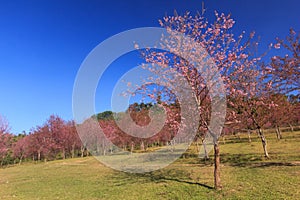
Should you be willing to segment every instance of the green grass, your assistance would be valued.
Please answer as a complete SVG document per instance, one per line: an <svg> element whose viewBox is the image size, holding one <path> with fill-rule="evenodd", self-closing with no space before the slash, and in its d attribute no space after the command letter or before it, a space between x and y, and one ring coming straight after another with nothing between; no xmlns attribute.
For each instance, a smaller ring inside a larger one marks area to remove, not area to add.
<svg viewBox="0 0 300 200"><path fill-rule="evenodd" d="M227 138L224 145L221 139L222 168L221 172L223 188L221 192L213 189L213 161L200 161L194 153L195 147L191 148L184 158L178 160L169 166L161 170L144 174L132 174L116 171L106 167L100 163L93 157L62 160L36 164L30 163L0 169L0 199L115 199L237 199L300 199L300 132L289 133L283 132L283 140L277 141L274 134L267 134L269 152L271 159L267 160L263 157L262 148L259 138L253 136L252 143L248 143L246 136L242 136L240 140L234 137Z"/></svg>

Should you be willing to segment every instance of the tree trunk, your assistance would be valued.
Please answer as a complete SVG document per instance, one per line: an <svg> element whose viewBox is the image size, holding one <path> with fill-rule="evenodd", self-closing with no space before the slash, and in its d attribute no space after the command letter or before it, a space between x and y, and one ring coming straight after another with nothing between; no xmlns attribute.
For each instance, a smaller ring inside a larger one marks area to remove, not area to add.
<svg viewBox="0 0 300 200"><path fill-rule="evenodd" d="M169 143L171 153L172 152L174 152L175 141L173 140L172 139Z"/></svg>
<svg viewBox="0 0 300 200"><path fill-rule="evenodd" d="M3 166L4 162L4 158L5 158L3 155L1 162L1 166Z"/></svg>
<svg viewBox="0 0 300 200"><path fill-rule="evenodd" d="M103 156L106 156L106 146L104 140L102 142L102 146Z"/></svg>
<svg viewBox="0 0 300 200"><path fill-rule="evenodd" d="M209 157L206 144L205 138L201 138L203 146L204 152L204 159L205 161L210 159L209 158Z"/></svg>
<svg viewBox="0 0 300 200"><path fill-rule="evenodd" d="M282 133L280 127L278 125L278 130L280 138L281 140L282 138Z"/></svg>
<svg viewBox="0 0 300 200"><path fill-rule="evenodd" d="M17 164L21 165L22 161L22 156L19 160L19 163Z"/></svg>
<svg viewBox="0 0 300 200"><path fill-rule="evenodd" d="M288 124L290 128L291 132L294 132L294 130L293 126L289 123Z"/></svg>
<svg viewBox="0 0 300 200"><path fill-rule="evenodd" d="M65 159L66 158L66 154L64 148L62 151L62 158Z"/></svg>
<svg viewBox="0 0 300 200"><path fill-rule="evenodd" d="M144 146L145 151L149 150L148 149L148 143L145 143Z"/></svg>
<svg viewBox="0 0 300 200"><path fill-rule="evenodd" d="M222 187L221 183L220 170L220 155L219 144L217 139L214 139L214 185L215 189L220 190Z"/></svg>
<svg viewBox="0 0 300 200"><path fill-rule="evenodd" d="M199 138L197 136L196 143L196 147L198 152L200 152Z"/></svg>
<svg viewBox="0 0 300 200"><path fill-rule="evenodd" d="M75 156L75 144L73 144L72 147L71 154L71 158L74 158Z"/></svg>
<svg viewBox="0 0 300 200"><path fill-rule="evenodd" d="M265 137L261 129L262 128L258 128L258 132L261 139L262 144L263 146L264 154L266 158L270 158L267 150L267 142Z"/></svg>
<svg viewBox="0 0 300 200"><path fill-rule="evenodd" d="M21 165L23 157L23 155L21 155L19 159L19 163L17 164Z"/></svg>
<svg viewBox="0 0 300 200"><path fill-rule="evenodd" d="M252 142L251 137L251 133L249 129L247 130L248 134L248 142L251 143Z"/></svg>
<svg viewBox="0 0 300 200"><path fill-rule="evenodd" d="M84 148L85 147L81 146L81 157L84 157Z"/></svg>
<svg viewBox="0 0 300 200"><path fill-rule="evenodd" d="M141 151L145 151L145 149L144 142L142 140L140 146Z"/></svg>
<svg viewBox="0 0 300 200"><path fill-rule="evenodd" d="M279 127L279 126L276 125L275 127L277 139L280 140L282 138L281 131Z"/></svg>
<svg viewBox="0 0 300 200"><path fill-rule="evenodd" d="M241 137L239 132L237 132L236 135L237 136L239 141L241 140Z"/></svg>
<svg viewBox="0 0 300 200"><path fill-rule="evenodd" d="M131 146L131 155L133 153L134 147L134 143L132 141Z"/></svg>
<svg viewBox="0 0 300 200"><path fill-rule="evenodd" d="M39 150L38 155L38 161L42 160L41 159L41 152Z"/></svg>

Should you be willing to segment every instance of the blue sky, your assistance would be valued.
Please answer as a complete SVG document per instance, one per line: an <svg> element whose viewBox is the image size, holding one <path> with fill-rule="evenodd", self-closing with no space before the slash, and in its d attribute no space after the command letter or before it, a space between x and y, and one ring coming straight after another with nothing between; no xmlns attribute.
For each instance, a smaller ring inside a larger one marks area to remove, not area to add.
<svg viewBox="0 0 300 200"><path fill-rule="evenodd" d="M1 1L0 1L0 94L0 114L6 116L12 127L12 132L17 133L42 124L52 114L57 114L67 120L72 119L72 96L73 84L78 70L83 60L92 49L105 39L120 32L137 27L158 26L158 20L167 14L172 14L175 8L179 14L188 10L194 13L201 9L202 1L198 0L183 1L175 0L160 0L146 1L120 0L98 1L87 0L63 1L54 0L44 1L33 0L21 1ZM299 10L300 4L298 0L288 0L284 1L276 0L226 0L222 1L210 0L205 2L208 17L212 17L214 10L227 13L231 13L236 22L234 30L237 34L244 30L248 32L255 30L261 37L262 42L261 49L267 48L268 43L273 42L275 37L286 37L291 26L300 31L300 15ZM96 97L96 111L103 111L109 109L110 101L110 95L114 82L133 65L137 64L136 54L130 54L119 59L113 63L99 84Z"/></svg>

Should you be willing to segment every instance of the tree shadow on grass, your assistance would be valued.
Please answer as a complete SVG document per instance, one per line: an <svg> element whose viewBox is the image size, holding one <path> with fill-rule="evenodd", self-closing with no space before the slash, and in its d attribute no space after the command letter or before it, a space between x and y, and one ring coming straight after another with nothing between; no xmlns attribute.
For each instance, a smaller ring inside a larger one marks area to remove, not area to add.
<svg viewBox="0 0 300 200"><path fill-rule="evenodd" d="M202 183L191 181L193 180L186 180L174 177L170 177L166 176L163 174L157 174L155 175L147 174L142 175L145 176L145 175L149 177L152 181L156 181L157 182L166 180L170 181L174 181L179 183L183 183L192 185L196 185L207 188L208 189L212 189L214 188L210 186Z"/></svg>
<svg viewBox="0 0 300 200"><path fill-rule="evenodd" d="M231 166L238 167L246 167L252 164L252 163L263 162L263 159L261 155L259 154L231 154L227 153L221 155L221 163L223 164L227 164Z"/></svg>
<svg viewBox="0 0 300 200"><path fill-rule="evenodd" d="M150 183L148 182L157 183L166 183L167 181L171 181L192 185L196 185L209 189L214 189L214 188L208 185L202 183L196 182L190 178L191 174L189 172L181 170L175 169L166 170L168 169L164 169L156 171L139 174L136 174L123 172L119 172L117 175L112 177L116 183L115 185L118 186L140 182L138 183Z"/></svg>
<svg viewBox="0 0 300 200"><path fill-rule="evenodd" d="M300 165L299 162L288 162L276 161L272 161L272 154L271 156L271 160L269 160L265 158L260 154L225 154L221 155L221 163L236 167L252 167L250 168L263 167L282 166L298 166Z"/></svg>
<svg viewBox="0 0 300 200"><path fill-rule="evenodd" d="M260 163L254 163L249 167L259 167L263 168L277 166L291 166L289 167L296 166L300 166L300 163L294 162L264 162Z"/></svg>

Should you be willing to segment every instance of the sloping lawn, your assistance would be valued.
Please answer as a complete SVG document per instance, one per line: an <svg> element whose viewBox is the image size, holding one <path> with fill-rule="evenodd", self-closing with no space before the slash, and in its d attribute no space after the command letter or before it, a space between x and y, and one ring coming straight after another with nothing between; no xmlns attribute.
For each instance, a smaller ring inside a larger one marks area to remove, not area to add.
<svg viewBox="0 0 300 200"><path fill-rule="evenodd" d="M272 159L266 160L262 155L262 147L259 138L252 136L252 142L249 143L247 137L242 135L240 139L233 136L226 138L225 144L220 140L221 147L223 191L217 191L213 190L213 161L204 161L199 159L195 153L196 146L192 146L185 156L169 166L161 170L145 174L131 174L115 171L99 163L95 158L91 157L54 161L46 163L25 163L21 165L7 167L0 170L0 199L99 199L216 199L300 199L300 132L287 133L283 131L283 139L278 141L272 133L267 134L269 153Z"/></svg>

